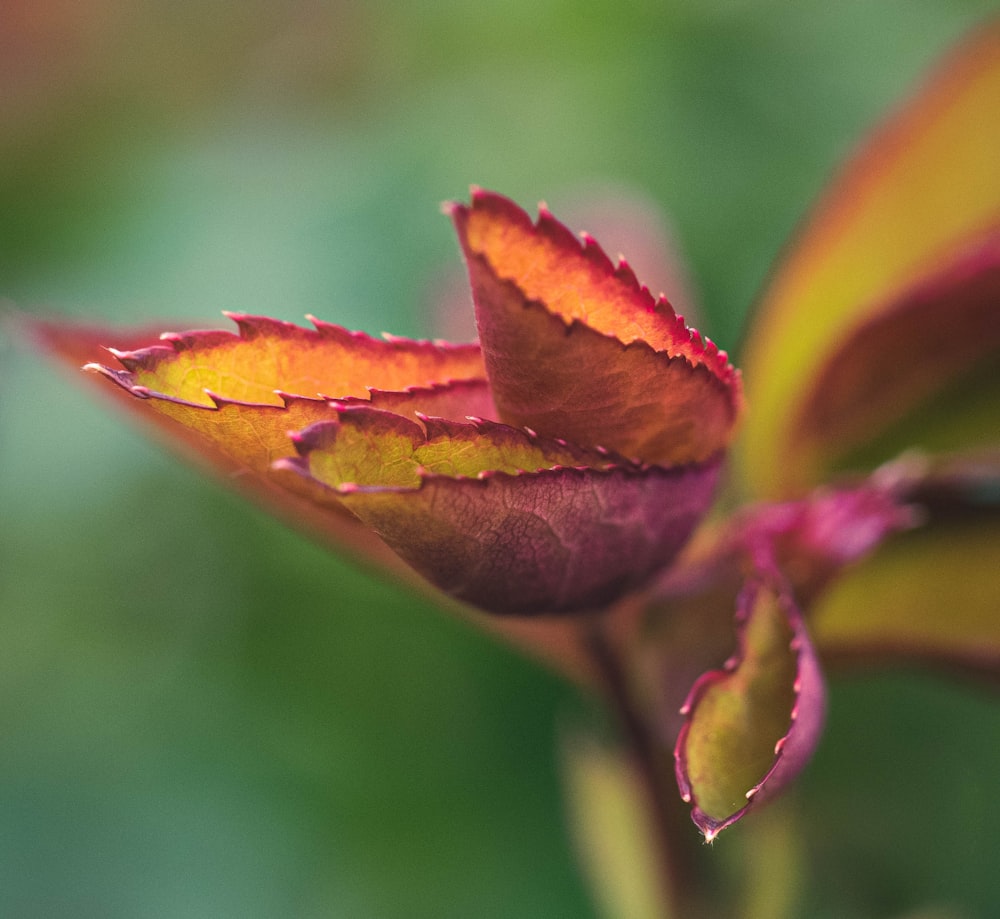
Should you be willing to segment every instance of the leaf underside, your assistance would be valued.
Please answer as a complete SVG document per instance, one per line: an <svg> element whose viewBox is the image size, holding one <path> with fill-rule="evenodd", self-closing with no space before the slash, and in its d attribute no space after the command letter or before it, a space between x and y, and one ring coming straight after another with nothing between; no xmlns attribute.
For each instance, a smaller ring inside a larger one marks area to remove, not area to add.
<svg viewBox="0 0 1000 919"><path fill-rule="evenodd" d="M422 427L373 410L345 411L338 423L314 426L296 439L301 456L279 466L325 487L327 501L343 505L372 528L420 573L455 597L494 612L529 614L599 608L642 582L680 549L711 499L720 468L718 461L668 469L636 466L600 452L570 446L498 424L425 421Z"/></svg>
<svg viewBox="0 0 1000 919"><path fill-rule="evenodd" d="M705 460L727 446L742 406L740 378L721 351L684 325L664 299L656 301L623 263L616 268L592 239L578 240L543 208L536 224L510 200L474 189L471 206L454 205L450 208L468 264L484 357L501 420L548 435L605 447L642 462L668 464Z"/></svg>

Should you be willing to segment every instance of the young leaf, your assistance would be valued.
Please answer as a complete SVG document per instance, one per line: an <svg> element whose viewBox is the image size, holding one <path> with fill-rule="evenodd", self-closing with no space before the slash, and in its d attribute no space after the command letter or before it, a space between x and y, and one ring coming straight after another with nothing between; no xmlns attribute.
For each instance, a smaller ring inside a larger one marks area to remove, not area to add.
<svg viewBox="0 0 1000 919"><path fill-rule="evenodd" d="M692 818L709 841L759 803L779 792L802 770L817 744L824 717L825 692L818 664L799 613L787 593L764 581L750 582L740 596L737 613L739 652L720 670L706 673L696 682L681 712L686 716L676 746L677 779L683 798L692 804Z"/></svg>

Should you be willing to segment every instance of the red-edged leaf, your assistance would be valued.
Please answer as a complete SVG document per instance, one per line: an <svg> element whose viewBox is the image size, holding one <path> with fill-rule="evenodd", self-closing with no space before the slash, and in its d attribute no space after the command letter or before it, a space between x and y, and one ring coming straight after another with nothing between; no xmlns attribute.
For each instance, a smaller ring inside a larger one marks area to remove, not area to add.
<svg viewBox="0 0 1000 919"><path fill-rule="evenodd" d="M426 585L401 558L350 512L339 512L330 505L328 489L322 489L325 503L313 502L308 485L301 477L275 471L249 472L245 463L228 455L212 438L223 435L229 425L218 421L235 418L239 427L258 423L262 419L277 419L279 426L263 433L291 445L287 435L298 423L284 413L282 406L255 406L227 403L193 406L154 396L138 397L131 391L127 370L108 372L119 385L110 385L103 375L79 373L83 363L108 361L108 345L133 351L159 346L162 327L135 329L41 320L21 315L9 317L23 338L35 344L133 416L151 424L167 445L197 459L207 460L224 473L226 481L265 504L290 524L332 542L336 547L418 585ZM454 608L480 625L580 682L593 682L591 663L581 648L573 619L524 619L491 617L458 605ZM371 391L369 404L363 396L344 400L347 405L367 404L413 417L419 412L429 415L462 418L468 415L490 418L495 412L485 380L467 380L404 392ZM292 409L327 411L321 400L286 398ZM170 417L170 412L188 413L180 420ZM259 467L252 454L242 457ZM434 589L434 598L440 603L445 599Z"/></svg>
<svg viewBox="0 0 1000 919"><path fill-rule="evenodd" d="M1000 221L1000 174L996 156L1000 135L1000 24L993 22L958 49L900 112L887 120L826 192L760 300L743 360L753 417L745 427L740 450L749 485L767 497L801 493L822 479L831 464L875 434L899 412L909 410L976 361L992 353L994 379L978 417L980 442L996 433L997 330L995 237Z"/></svg>
<svg viewBox="0 0 1000 919"><path fill-rule="evenodd" d="M460 478L478 477L503 472L512 475L566 466L601 469L627 462L602 450L583 448L561 441L542 438L530 432L489 421L458 422L440 418L420 417L420 424L397 414L355 405L339 412L339 422L317 425L293 437L300 453L312 455L311 472L327 484L348 494L362 488L417 488L428 474Z"/></svg>
<svg viewBox="0 0 1000 919"><path fill-rule="evenodd" d="M451 381L485 378L478 345L453 345L393 338L382 340L313 319L315 330L264 317L228 314L238 326L238 334L226 331L199 331L164 335L159 345L136 352L112 352L131 375L131 384L174 399L211 406L213 395L232 401L277 405L282 403L281 393L312 398L365 397L370 389L393 391Z"/></svg>
<svg viewBox="0 0 1000 919"><path fill-rule="evenodd" d="M474 376L482 370L477 347L375 339L320 323L314 331L266 319L239 316L240 335L218 330L158 336L147 330L118 330L22 319L20 323L41 346L75 370L89 358L89 370L117 385L102 387L133 413L154 426L170 446L206 461L242 489L265 500L276 512L358 555L400 572L407 567L344 508L338 513L312 505L309 487L300 477L275 474L271 463L295 453L289 433L320 421L338 418L337 407L320 398L289 395L281 390L297 386L317 392L328 386L354 405L366 399L414 417L418 412L486 415L493 411L487 382ZM405 392L369 392L360 380L370 370L372 383L415 385ZM115 369L94 361L107 360L109 341L130 347L117 350L123 368ZM435 374L473 377L427 387L416 386ZM260 396L262 403L241 402L234 397L239 394ZM212 382L222 394L201 388ZM301 351L302 367L294 361Z"/></svg>
<svg viewBox="0 0 1000 919"><path fill-rule="evenodd" d="M946 464L914 479L907 489L907 497L922 514L922 525L887 539L871 557L836 580L814 602L809 625L823 658L836 662L890 663L917 661L997 677L1000 673L1000 618L997 600L1000 590L1000 457L996 454Z"/></svg>
<svg viewBox="0 0 1000 919"><path fill-rule="evenodd" d="M810 756L822 722L823 689L804 623L812 602L832 580L868 556L890 535L915 523L900 473L886 472L877 479L848 489L818 491L802 501L749 507L728 520L705 529L672 568L664 572L640 600L642 627L637 633L638 672L647 680L645 694L659 743L675 752L675 764L682 794L695 805L693 818L709 839L745 813L749 801L763 801L787 784ZM738 650L734 655L733 610L737 611Z"/></svg>
<svg viewBox="0 0 1000 919"><path fill-rule="evenodd" d="M329 502L346 505L426 578L451 595L492 612L526 614L599 608L647 579L652 572L668 563L684 542L709 503L719 471L718 461L669 469L635 466L600 451L583 449L495 423L461 424L425 421L424 428L399 417L369 409L345 409L338 423L313 426L296 439L302 458L278 464L328 488Z"/></svg>
<svg viewBox="0 0 1000 919"><path fill-rule="evenodd" d="M858 484L838 489L819 489L799 501L753 506L744 511L731 525L729 538L759 557L770 558L790 583L798 603L808 614L813 601L832 582L844 575L844 571L864 560L892 535L913 528L920 520L920 513L910 504L904 480L909 464L901 462Z"/></svg>
<svg viewBox="0 0 1000 919"><path fill-rule="evenodd" d="M85 368L101 374L138 399L152 416L168 425L171 432L198 446L213 459L236 471L267 475L274 460L295 453L288 433L316 422L337 418L336 409L321 396L343 397L349 404L373 398L401 412L489 411L491 403L485 381L474 377L482 369L476 346L448 346L398 339L380 340L318 322L314 331L266 318L238 316L239 335L221 330L164 335L158 344L135 351L112 350L124 369L114 369L95 362ZM427 386L435 373L457 382ZM408 391L370 393L370 389L408 387Z"/></svg>
<svg viewBox="0 0 1000 919"><path fill-rule="evenodd" d="M704 674L695 684L681 712L686 716L677 741L676 754L677 778L683 799L692 804L692 817L708 842L752 808L778 793L797 776L812 755L821 733L825 709L825 692L819 666L799 612L787 591L766 581L754 580L741 593L737 609L739 652L721 669Z"/></svg>
<svg viewBox="0 0 1000 919"><path fill-rule="evenodd" d="M380 340L316 321L314 331L263 317L234 316L240 332L206 331L155 335L147 329L123 330L25 320L28 331L44 348L75 369L81 366L103 376L134 398L126 400L130 408L160 425L171 438L193 447L228 472L267 473L274 459L294 454L288 432L337 415L321 396L343 399L344 404L372 404L405 414L490 417L494 412L477 345L443 345L399 339ZM104 365L109 352L119 359L121 369ZM129 347L112 349L106 345L113 340Z"/></svg>
<svg viewBox="0 0 1000 919"><path fill-rule="evenodd" d="M913 526L918 518L896 476L888 476L841 490L821 490L798 502L752 506L716 526L702 528L695 543L687 547L673 567L665 571L643 595L641 642L637 652L644 658L643 671L653 676L660 737L673 748L683 720L678 712L696 679L705 671L717 667L731 653L733 642L732 613L749 572L761 569L778 569L808 620L812 602L831 581L872 554L889 536Z"/></svg>
<svg viewBox="0 0 1000 919"><path fill-rule="evenodd" d="M656 302L623 262L616 268L592 239L578 240L542 208L537 225L509 199L474 189L470 206L452 204L450 208L469 267L483 352L500 418L508 423L582 443L598 444L638 460L665 464L704 460L728 445L742 402L739 376L728 363L725 354L686 327L664 298Z"/></svg>

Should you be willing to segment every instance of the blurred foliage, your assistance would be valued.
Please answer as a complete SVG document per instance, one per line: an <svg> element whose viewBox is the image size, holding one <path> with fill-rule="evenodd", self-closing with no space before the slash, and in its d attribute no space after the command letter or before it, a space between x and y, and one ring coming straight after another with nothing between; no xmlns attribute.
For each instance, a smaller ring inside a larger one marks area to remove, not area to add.
<svg viewBox="0 0 1000 919"><path fill-rule="evenodd" d="M734 349L746 310L778 250L831 168L928 63L996 3L948 0L860 2L516 2L499 7L442 0L407 3L61 0L9 0L0 14L0 289L23 308L127 322L155 317L215 323L222 308L300 319L304 313L375 332L434 335L432 290L460 264L452 233L436 207L477 182L529 203L544 197L557 213L599 189L649 197L668 213L701 295L707 333ZM0 914L21 917L586 917L593 912L566 833L554 727L588 718L587 703L553 677L404 592L324 552L173 461L104 412L79 385L2 343L0 382ZM798 796L806 916L883 917L935 903L968 917L992 915L996 902L998 720L986 694L913 674L833 683L830 730ZM753 819L704 854L733 870L754 840Z"/></svg>

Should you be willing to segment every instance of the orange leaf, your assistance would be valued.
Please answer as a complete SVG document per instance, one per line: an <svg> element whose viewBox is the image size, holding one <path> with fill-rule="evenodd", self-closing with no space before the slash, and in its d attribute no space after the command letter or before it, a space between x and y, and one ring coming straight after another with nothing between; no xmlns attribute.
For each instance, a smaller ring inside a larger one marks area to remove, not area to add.
<svg viewBox="0 0 1000 919"><path fill-rule="evenodd" d="M483 369L476 345L448 346L394 339L382 341L321 323L312 331L274 320L240 316L240 334L217 331L158 336L147 330L117 330L22 319L21 324L44 348L74 369L89 359L88 369L118 385L103 389L111 395L122 394L119 403L158 429L168 445L209 463L240 488L263 500L280 514L330 540L339 546L397 572L404 569L397 556L344 508L317 507L312 501L312 487L299 477L275 472L273 462L296 453L289 433L338 416L338 406L323 399L280 392L293 387L340 390L347 404L376 404L407 415L452 413L486 415L493 411L487 382L474 376ZM435 374L473 377L400 392L369 391L361 380L367 372L372 383L409 385L430 380ZM113 369L98 363L110 350L126 369ZM112 341L132 345L134 350L112 350L103 346ZM238 393L259 396L260 403L237 401ZM211 382L223 395L202 388ZM302 367L295 364L295 354L302 351Z"/></svg>
<svg viewBox="0 0 1000 919"><path fill-rule="evenodd" d="M365 397L370 389L395 391L454 380L485 378L478 346L438 344L394 338L382 340L315 320L312 330L265 317L228 314L238 326L238 335L227 331L190 332L163 336L162 344L136 352L111 351L133 375L132 383L172 398L210 406L215 395L231 401L276 405L282 404L281 392L311 398Z"/></svg>
<svg viewBox="0 0 1000 919"><path fill-rule="evenodd" d="M590 237L578 241L542 207L537 225L509 199L474 189L471 204L450 206L469 267L484 357L501 420L549 435L603 446L641 461L668 464L703 460L727 446L742 404L739 376L716 347L685 326L664 298L656 302L623 262L616 268Z"/></svg>

